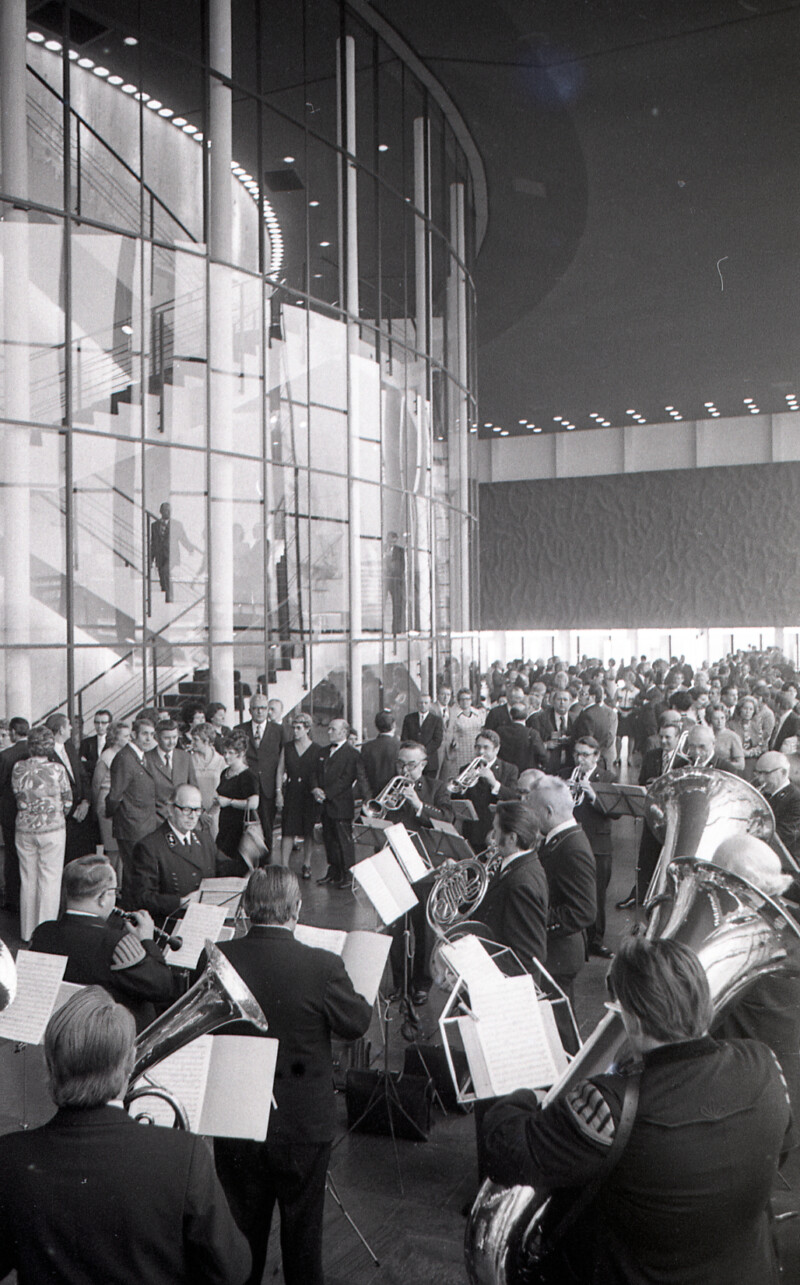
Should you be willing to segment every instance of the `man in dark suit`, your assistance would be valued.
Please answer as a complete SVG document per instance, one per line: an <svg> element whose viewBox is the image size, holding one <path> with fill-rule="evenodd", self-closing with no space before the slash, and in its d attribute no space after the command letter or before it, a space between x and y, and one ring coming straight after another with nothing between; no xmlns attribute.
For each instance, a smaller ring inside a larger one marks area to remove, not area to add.
<svg viewBox="0 0 800 1285"><path fill-rule="evenodd" d="M67 714L53 714L46 719L46 726L53 732L55 758L64 766L72 791L72 803L66 818L65 863L93 851L99 841L99 832L90 811L89 790L81 766L78 751L72 739L72 724Z"/></svg>
<svg viewBox="0 0 800 1285"><path fill-rule="evenodd" d="M495 849L502 859L499 869L493 876L475 915L488 929L490 939L508 947L515 953L525 969L537 976L533 961L544 964L547 950L548 885L539 855L542 839L535 817L529 808L521 801L499 803L494 814L492 836Z"/></svg>
<svg viewBox="0 0 800 1285"><path fill-rule="evenodd" d="M441 864L442 857L436 858L433 846L424 836L435 839L433 820L452 822L453 814L450 795L445 785L425 775L427 753L424 746L411 740L400 743L397 761L397 773L407 778L406 797L401 807L389 814L388 820L424 837L423 843L433 864ZM415 883L414 888L418 901L408 914L408 926L413 938L413 948L410 957L411 1000L419 1006L426 1001L432 984L430 958L435 938L426 917L427 900L434 882L433 874ZM406 956L404 916L391 926L393 941L390 954L394 993L399 993L403 987Z"/></svg>
<svg viewBox="0 0 800 1285"><path fill-rule="evenodd" d="M254 1265L247 1285L261 1285L273 1212L276 1201L280 1209L283 1274L286 1285L322 1285L322 1221L326 1179L336 1118L331 1051L331 1035L350 1041L364 1035L371 1019L371 1005L355 991L339 955L302 944L293 937L301 905L297 875L285 868L274 866L253 871L245 893L244 907L251 925L247 935L219 947L257 999L268 1022L268 1037L279 1041L274 1088L275 1105L265 1143L221 1138L215 1142L216 1168L240 1228L247 1234ZM251 1034L253 1029L243 1024L241 1032ZM234 1024L225 1033L240 1033Z"/></svg>
<svg viewBox="0 0 800 1285"><path fill-rule="evenodd" d="M433 709L430 695L422 693L418 700L418 712L409 714L404 718L401 731L401 740L422 744L426 748L427 761L425 776L436 777L438 770L438 752L443 740L443 720Z"/></svg>
<svg viewBox="0 0 800 1285"><path fill-rule="evenodd" d="M682 718L679 712L667 710L660 716L658 732L659 747L646 750L642 759L638 782L640 786L648 787L668 770L676 770L689 765L690 759L684 754L676 752L682 733ZM626 898L617 903L617 909L629 909L644 900L661 851L662 845L645 820L640 839L637 861L637 881ZM713 733L710 728L706 728L713 746Z"/></svg>
<svg viewBox="0 0 800 1285"><path fill-rule="evenodd" d="M203 879L245 872L242 864L231 860L218 850L207 827L198 828L202 807L201 793L195 786L184 784L175 789L169 808L169 818L136 845L133 856L133 893L135 904L145 909L160 922L183 910L198 890Z"/></svg>
<svg viewBox="0 0 800 1285"><path fill-rule="evenodd" d="M546 968L556 983L573 1003L575 980L587 958L587 933L595 922L597 913L596 878L594 856L585 834L573 816L573 799L566 782L557 778L544 776L533 783L526 800L545 838L539 855L548 881L549 899ZM563 1012L563 1005L555 1004L554 1012L564 1048L568 1052L577 1052L577 1043L572 1024Z"/></svg>
<svg viewBox="0 0 800 1285"><path fill-rule="evenodd" d="M522 687L515 685L509 687L507 696L504 689L500 692L487 713L484 725L487 729L496 731L500 733L501 729L508 726L511 721L511 708L516 705L526 706L526 696Z"/></svg>
<svg viewBox="0 0 800 1285"><path fill-rule="evenodd" d="M331 742L314 765L311 777L312 792L317 802L322 804L322 832L328 864L326 874L316 882L320 884L332 884L339 889L349 889L352 885L350 870L354 862L353 819L355 815L355 790L362 799L369 796L369 787L361 755L348 741L349 725L345 719L333 719L328 729Z"/></svg>
<svg viewBox="0 0 800 1285"><path fill-rule="evenodd" d="M268 851L272 851L272 839L277 808L277 774L283 743L283 737L280 717L275 720L268 717L271 703L276 709L276 703L269 701L263 693L257 692L250 700L251 719L242 725L248 737L247 764L259 779L259 817Z"/></svg>
<svg viewBox="0 0 800 1285"><path fill-rule="evenodd" d="M137 1280L152 1285L173 1285L177 1282L212 1282L216 1285L244 1285L251 1261L246 1242L234 1223L204 1140L186 1131L141 1127L120 1106L134 1061L134 1024L130 1014L97 986L71 997L51 1018L44 1037L50 1091L59 1111L43 1128L6 1134L0 1141L0 1278L16 1268L20 1285L50 1285L63 1281L92 1281L113 1285Z"/></svg>
<svg viewBox="0 0 800 1285"><path fill-rule="evenodd" d="M597 917L588 935L588 954L610 959L613 953L603 942L606 925L606 896L612 870L612 821L616 816L611 807L596 792L594 785L614 782L617 778L615 771L600 766L600 753L597 741L592 737L581 737L575 742L574 751L575 764L585 772L581 782L582 794L572 813L585 833L595 857L597 901Z"/></svg>
<svg viewBox="0 0 800 1285"><path fill-rule="evenodd" d="M553 1247L547 1270L555 1282L668 1281L676 1285L748 1285L779 1280L770 1228L769 1203L791 1117L786 1090L772 1052L753 1040L714 1041L707 1033L713 1010L705 973L694 952L675 940L637 937L624 941L611 967L610 979L634 1059L576 1085L543 1112L533 1091L519 1090L493 1107L485 1122L490 1177L500 1184L529 1184L552 1192L551 1226L556 1227L586 1184L598 1181L599 1187L565 1235ZM638 1075L638 1110L634 1110L629 1139L612 1165L606 1163L619 1127L632 1073Z"/></svg>
<svg viewBox="0 0 800 1285"><path fill-rule="evenodd" d="M116 754L111 764L109 793L106 802L106 813L113 820L112 831L117 841L123 869L122 904L128 909L134 909L133 888L133 851L136 843L156 829L158 822L156 807L156 786L145 756L155 746L155 724L151 718L139 717L133 722L131 742Z"/></svg>
<svg viewBox="0 0 800 1285"><path fill-rule="evenodd" d="M171 816L171 802L176 787L186 784L197 786L197 781L192 754L178 747L179 731L177 724L170 719L160 721L156 728L156 746L146 753L146 764L156 786L156 814L165 823Z"/></svg>
<svg viewBox="0 0 800 1285"><path fill-rule="evenodd" d="M475 755L483 758L486 764L477 769L478 775L475 784L465 791L452 791L453 782L450 783L453 798L463 798L471 802L477 814L476 821L463 821L463 835L476 853L483 851L486 847L493 820L492 806L500 801L518 798L517 784L519 773L514 765L502 761L498 756L500 741L499 733L483 730L477 734L475 742ZM469 765L465 764L459 770L459 774Z"/></svg>
<svg viewBox="0 0 800 1285"><path fill-rule="evenodd" d="M500 758L505 762L514 765L520 774L530 768L543 768L547 755L542 738L536 728L526 724L527 711L525 704L513 704L509 710L509 721L495 729L500 738ZM491 730L487 719L485 730Z"/></svg>
<svg viewBox="0 0 800 1285"><path fill-rule="evenodd" d="M105 746L109 728L113 720L111 712L102 708L95 713L94 720L95 734L84 738L81 742L79 756L86 784L90 787L95 766Z"/></svg>
<svg viewBox="0 0 800 1285"><path fill-rule="evenodd" d="M64 981L83 985L101 985L133 1014L138 1031L144 1029L156 1016L156 1005L168 1005L176 996L175 975L153 940L154 922L146 910L136 911L136 923L122 922L113 914L117 895L117 875L107 858L90 855L76 859L65 867L63 878L65 910L60 919L41 923L34 931L30 950L68 956Z"/></svg>
<svg viewBox="0 0 800 1285"><path fill-rule="evenodd" d="M715 733L712 727L707 724L699 724L689 729L685 744L685 754L690 764L694 767L721 770L733 775L743 775L728 758L717 750ZM679 766L677 762L672 766Z"/></svg>
<svg viewBox="0 0 800 1285"><path fill-rule="evenodd" d="M558 689L552 693L552 705L542 711L538 728L547 753L544 769L548 774L556 775L564 767L572 768L573 764L571 752L572 734L569 722L569 713L571 697L567 690Z"/></svg>
<svg viewBox="0 0 800 1285"><path fill-rule="evenodd" d="M600 749L600 756L605 762L605 766L613 765L616 755L615 740L616 716L610 707L604 703L605 693L602 684L598 682L590 685L589 692L593 703L584 707L578 715L573 726L573 735L575 740L588 736L595 739Z"/></svg>
<svg viewBox="0 0 800 1285"><path fill-rule="evenodd" d="M786 741L800 737L800 717L795 711L796 689L782 691L777 695L775 714L775 721L768 745L769 750L780 751Z"/></svg>
<svg viewBox="0 0 800 1285"><path fill-rule="evenodd" d="M363 743L361 747L361 754L372 798L376 797L388 782L397 774L396 763L400 743L394 733L395 717L387 711L381 709L375 717L375 725L378 735L374 738Z"/></svg>
<svg viewBox="0 0 800 1285"><path fill-rule="evenodd" d="M773 751L768 751L757 758L753 782L769 802L775 818L776 834L796 860L800 859L800 790L790 780L790 766L788 758L784 754Z"/></svg>
<svg viewBox="0 0 800 1285"><path fill-rule="evenodd" d="M12 743L0 752L0 825L2 829L4 848L4 904L6 909L15 912L19 910L20 879L19 863L15 843L15 824L17 808L16 798L11 783L13 768L16 762L28 757L27 734L29 730L29 721L16 715L8 723Z"/></svg>

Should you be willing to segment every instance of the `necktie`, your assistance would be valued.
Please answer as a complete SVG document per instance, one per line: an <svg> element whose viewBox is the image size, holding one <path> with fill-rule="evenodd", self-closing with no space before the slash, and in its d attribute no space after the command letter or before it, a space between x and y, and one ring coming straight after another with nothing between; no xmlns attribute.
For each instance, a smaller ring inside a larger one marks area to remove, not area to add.
<svg viewBox="0 0 800 1285"><path fill-rule="evenodd" d="M172 758L171 753L167 753L165 759L167 772L171 777L172 771Z"/></svg>

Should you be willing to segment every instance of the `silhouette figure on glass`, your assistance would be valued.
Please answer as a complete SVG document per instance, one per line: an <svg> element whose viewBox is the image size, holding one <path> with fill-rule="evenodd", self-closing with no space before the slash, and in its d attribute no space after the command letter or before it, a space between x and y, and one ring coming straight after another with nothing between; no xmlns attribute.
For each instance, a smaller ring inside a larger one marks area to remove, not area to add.
<svg viewBox="0 0 800 1285"><path fill-rule="evenodd" d="M172 569L179 563L181 546L189 553L197 551L197 547L190 540L182 523L171 518L171 506L169 502L165 502L160 505L160 517L152 521L150 527L150 561L157 569L160 587L165 596L165 601L170 604L173 600L172 581Z"/></svg>

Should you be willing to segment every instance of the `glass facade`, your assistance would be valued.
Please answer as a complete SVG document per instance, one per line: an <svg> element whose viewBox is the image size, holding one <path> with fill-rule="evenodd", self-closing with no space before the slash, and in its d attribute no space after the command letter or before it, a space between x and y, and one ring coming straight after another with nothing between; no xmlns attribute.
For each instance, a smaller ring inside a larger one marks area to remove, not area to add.
<svg viewBox="0 0 800 1285"><path fill-rule="evenodd" d="M122 716L142 705L192 694L232 705L259 685L322 721L341 711L369 736L376 710L394 704L399 714L432 681L474 627L476 535L471 429L476 425L473 263L476 250L476 174L459 141L450 108L395 39L339 0L302 0L276 7L249 0L163 5L152 0L44 7L63 26L56 31L27 18L24 0L10 0L0 60L2 107L0 430L2 436L0 669L6 714L38 718L68 705L86 719L100 706Z"/></svg>

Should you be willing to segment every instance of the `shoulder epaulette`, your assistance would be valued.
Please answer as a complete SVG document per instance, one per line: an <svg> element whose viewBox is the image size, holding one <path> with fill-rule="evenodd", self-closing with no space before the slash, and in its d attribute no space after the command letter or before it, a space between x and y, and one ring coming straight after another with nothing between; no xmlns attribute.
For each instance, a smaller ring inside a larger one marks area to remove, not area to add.
<svg viewBox="0 0 800 1285"><path fill-rule="evenodd" d="M598 1089L588 1081L574 1087L568 1094L566 1100L567 1109L581 1133L597 1144L608 1147L612 1144L616 1131L616 1123L606 1100Z"/></svg>
<svg viewBox="0 0 800 1285"><path fill-rule="evenodd" d="M121 971L132 967L142 962L146 956L146 952L142 943L135 934L127 932L119 941L114 951L110 967L112 971Z"/></svg>

